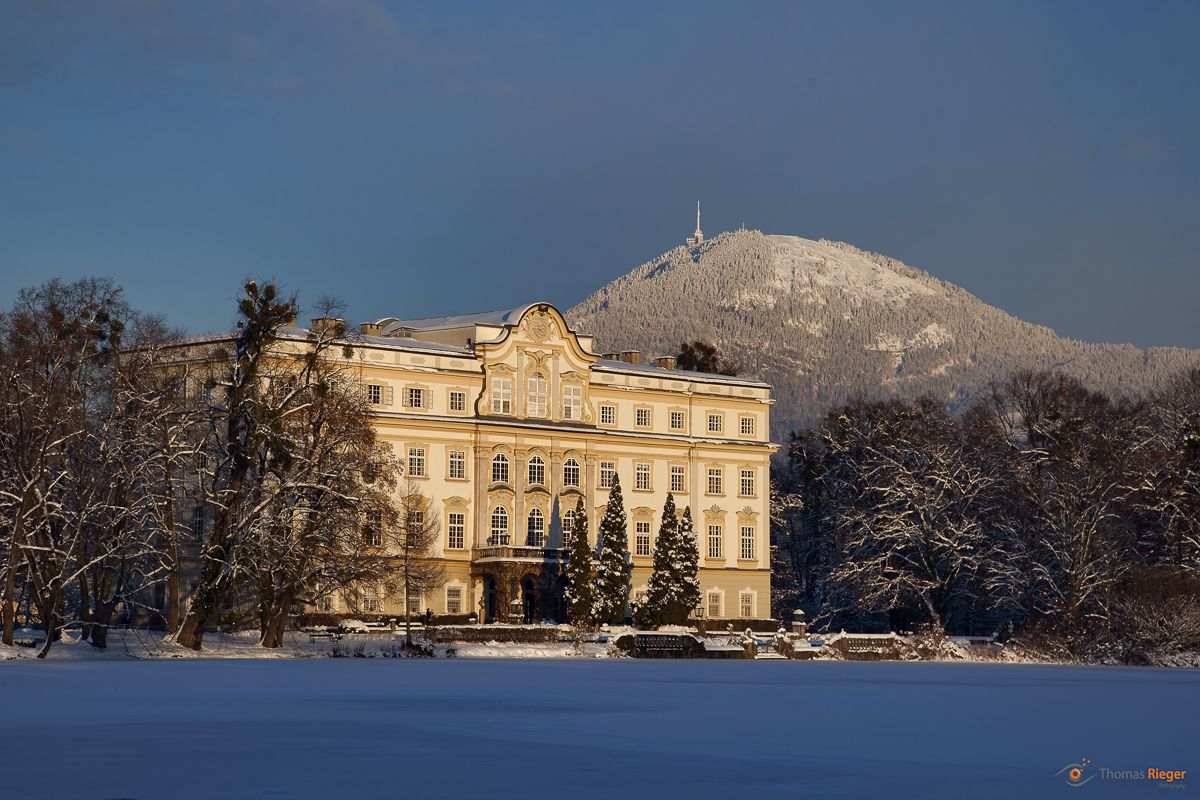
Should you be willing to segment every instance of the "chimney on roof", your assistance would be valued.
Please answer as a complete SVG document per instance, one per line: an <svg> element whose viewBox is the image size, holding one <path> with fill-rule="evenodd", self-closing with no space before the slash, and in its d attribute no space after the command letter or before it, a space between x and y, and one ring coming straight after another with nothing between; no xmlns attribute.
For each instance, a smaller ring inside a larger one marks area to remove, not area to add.
<svg viewBox="0 0 1200 800"><path fill-rule="evenodd" d="M673 370L676 369L677 363L675 356L662 356L654 359L655 366L660 368Z"/></svg>
<svg viewBox="0 0 1200 800"><path fill-rule="evenodd" d="M311 332L320 335L342 336L345 332L345 324L344 319L328 317L322 317L311 319Z"/></svg>
<svg viewBox="0 0 1200 800"><path fill-rule="evenodd" d="M640 364L641 359L639 351L633 350L628 351L622 351L619 357L621 361L634 365Z"/></svg>
<svg viewBox="0 0 1200 800"><path fill-rule="evenodd" d="M360 332L363 335L378 336L383 336L383 328L382 324L369 322L362 322L360 325Z"/></svg>

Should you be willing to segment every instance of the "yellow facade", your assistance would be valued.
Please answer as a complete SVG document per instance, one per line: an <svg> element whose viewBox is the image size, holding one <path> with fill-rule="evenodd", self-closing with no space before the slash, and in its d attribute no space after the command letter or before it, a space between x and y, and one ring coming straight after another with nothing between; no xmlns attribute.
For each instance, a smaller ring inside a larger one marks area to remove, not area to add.
<svg viewBox="0 0 1200 800"><path fill-rule="evenodd" d="M558 616L553 598L530 599L553 591L553 575L562 557L561 519L584 498L593 542L608 496L605 478L615 470L624 493L634 565L631 602L648 582L654 538L668 491L679 507L690 506L698 539L705 618L770 617L769 529L770 387L756 381L668 369L593 353L591 337L572 332L557 308L540 302L507 311L459 317L404 321L391 318L364 324L353 355L374 412L379 435L405 464L405 476L418 481L441 515L437 557L447 562L447 584L430 596L412 599L413 610L505 620L519 609L525 619ZM403 597L379 599L379 613L403 613Z"/></svg>

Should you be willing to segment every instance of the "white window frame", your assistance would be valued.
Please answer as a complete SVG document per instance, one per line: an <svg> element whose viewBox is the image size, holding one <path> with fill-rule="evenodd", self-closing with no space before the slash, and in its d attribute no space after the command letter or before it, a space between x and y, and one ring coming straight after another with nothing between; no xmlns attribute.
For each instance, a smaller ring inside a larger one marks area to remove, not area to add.
<svg viewBox="0 0 1200 800"><path fill-rule="evenodd" d="M671 411L669 415L670 429L674 431L681 431L686 430L686 413L682 411Z"/></svg>
<svg viewBox="0 0 1200 800"><path fill-rule="evenodd" d="M756 471L752 468L741 468L739 471L739 484L740 496L745 497L753 497L757 496L757 488Z"/></svg>
<svg viewBox="0 0 1200 800"><path fill-rule="evenodd" d="M723 525L717 523L707 524L707 540L706 557L711 560L724 560L725 556L724 537Z"/></svg>
<svg viewBox="0 0 1200 800"><path fill-rule="evenodd" d="M756 532L754 526L748 525L743 525L739 527L739 559L748 561L756 559Z"/></svg>
<svg viewBox="0 0 1200 800"><path fill-rule="evenodd" d="M717 466L711 466L707 468L706 495L721 496L724 494L724 482L723 484L724 471L723 467Z"/></svg>
<svg viewBox="0 0 1200 800"><path fill-rule="evenodd" d="M447 586L445 592L445 606L447 614L461 614L464 607L464 594L463 587L459 586Z"/></svg>
<svg viewBox="0 0 1200 800"><path fill-rule="evenodd" d="M574 384L565 384L562 389L562 419L567 420L582 420L582 387Z"/></svg>
<svg viewBox="0 0 1200 800"><path fill-rule="evenodd" d="M573 487L579 487L581 479L581 470L580 465L577 459L572 457L564 460L563 471L563 480L564 486Z"/></svg>
<svg viewBox="0 0 1200 800"><path fill-rule="evenodd" d="M671 465L670 470L670 489L672 493L687 493L687 467L684 465Z"/></svg>
<svg viewBox="0 0 1200 800"><path fill-rule="evenodd" d="M545 377L540 373L535 372L527 379L526 408L526 416L543 418L548 415L548 383Z"/></svg>
<svg viewBox="0 0 1200 800"><path fill-rule="evenodd" d="M405 598L405 604L407 612L410 616L415 615L420 615L422 612L421 608L424 604L422 594L417 592L411 595L406 593Z"/></svg>
<svg viewBox="0 0 1200 800"><path fill-rule="evenodd" d="M615 426L617 417L617 406L610 404L602 404L600 407L600 425L610 425Z"/></svg>
<svg viewBox="0 0 1200 800"><path fill-rule="evenodd" d="M424 447L409 447L407 459L407 473L408 477L419 478L427 477L427 464L426 451Z"/></svg>
<svg viewBox="0 0 1200 800"><path fill-rule="evenodd" d="M404 396L404 407L409 408L425 408L425 391L423 387L405 387Z"/></svg>
<svg viewBox="0 0 1200 800"><path fill-rule="evenodd" d="M503 546L508 545L510 536L510 516L507 509L503 506L496 506L493 510L490 516L490 529L489 544L493 546Z"/></svg>
<svg viewBox="0 0 1200 800"><path fill-rule="evenodd" d="M371 509L364 512L364 519L362 531L364 545L371 548L381 548L383 544L382 515L380 511Z"/></svg>
<svg viewBox="0 0 1200 800"><path fill-rule="evenodd" d="M739 419L739 432L741 436L756 436L756 418L751 415L742 415Z"/></svg>
<svg viewBox="0 0 1200 800"><path fill-rule="evenodd" d="M527 525L526 546L531 547L545 547L546 543L546 533L545 516L540 508L534 507L530 511L527 517Z"/></svg>
<svg viewBox="0 0 1200 800"><path fill-rule="evenodd" d="M493 456L491 463L491 483L508 483L511 475L510 462L506 454L502 453L498 453Z"/></svg>
<svg viewBox="0 0 1200 800"><path fill-rule="evenodd" d="M717 590L711 590L706 593L705 602L706 613L710 619L718 619L723 617L723 594Z"/></svg>
<svg viewBox="0 0 1200 800"><path fill-rule="evenodd" d="M494 377L492 381L491 400L491 412L495 414L512 415L512 404L513 382L511 378L505 377Z"/></svg>
<svg viewBox="0 0 1200 800"><path fill-rule="evenodd" d="M448 452L447 469L447 478L453 480L466 480L466 452L461 450L451 450Z"/></svg>
<svg viewBox="0 0 1200 800"><path fill-rule="evenodd" d="M530 459L527 465L527 481L528 485L540 486L545 485L546 468L544 459L538 455L534 455Z"/></svg>
<svg viewBox="0 0 1200 800"><path fill-rule="evenodd" d="M455 550L461 550L465 549L466 536L466 513L462 511L452 511L447 513L447 526L446 549Z"/></svg>
<svg viewBox="0 0 1200 800"><path fill-rule="evenodd" d="M448 407L451 412L466 412L466 392L459 390L450 390L448 394Z"/></svg>
<svg viewBox="0 0 1200 800"><path fill-rule="evenodd" d="M724 416L720 413L709 413L707 416L707 433L723 433L724 429L723 424Z"/></svg>
<svg viewBox="0 0 1200 800"><path fill-rule="evenodd" d="M647 429L652 427L653 423L653 416L652 409L641 407L635 409L635 426L639 428Z"/></svg>
<svg viewBox="0 0 1200 800"><path fill-rule="evenodd" d="M755 616L755 594L751 591L743 591L739 593L739 608L740 618L745 619L753 619Z"/></svg>
<svg viewBox="0 0 1200 800"><path fill-rule="evenodd" d="M599 484L599 488L604 489L608 489L612 487L616 473L616 461L601 461L598 466Z"/></svg>
<svg viewBox="0 0 1200 800"><path fill-rule="evenodd" d="M647 557L652 555L652 545L651 522L643 520L635 521L634 540L634 556Z"/></svg>
<svg viewBox="0 0 1200 800"><path fill-rule="evenodd" d="M635 464L635 489L641 491L652 491L652 464L645 462L640 462Z"/></svg>

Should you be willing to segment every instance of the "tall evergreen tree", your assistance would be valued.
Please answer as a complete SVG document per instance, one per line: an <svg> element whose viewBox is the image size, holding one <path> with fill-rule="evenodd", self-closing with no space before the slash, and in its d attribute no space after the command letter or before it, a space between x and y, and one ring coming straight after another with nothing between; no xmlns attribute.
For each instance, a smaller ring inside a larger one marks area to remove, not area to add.
<svg viewBox="0 0 1200 800"><path fill-rule="evenodd" d="M596 594L594 604L594 619L600 623L621 623L624 618L632 567L629 557L628 548L627 516L623 506L623 499L618 478L614 475L608 502L599 527L599 550L596 574Z"/></svg>
<svg viewBox="0 0 1200 800"><path fill-rule="evenodd" d="M700 598L699 582L697 576L698 554L694 538L691 534L690 512L685 507L686 534L678 519L673 495L669 494L664 507L660 526L653 553L653 568L644 601L634 611L639 623L646 626L679 625L685 624L691 611L698 605Z"/></svg>
<svg viewBox="0 0 1200 800"><path fill-rule="evenodd" d="M585 505L581 497L577 503L573 523L570 529L564 531L566 539L565 544L569 554L565 572L564 602L570 622L578 626L591 626L593 619L594 587L593 552L588 539L588 519Z"/></svg>

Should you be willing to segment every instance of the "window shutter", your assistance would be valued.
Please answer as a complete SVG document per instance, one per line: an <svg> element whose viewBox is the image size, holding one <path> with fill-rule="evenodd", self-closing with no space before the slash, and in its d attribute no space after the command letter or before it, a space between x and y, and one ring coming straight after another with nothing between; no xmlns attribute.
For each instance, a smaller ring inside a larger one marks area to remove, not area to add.
<svg viewBox="0 0 1200 800"><path fill-rule="evenodd" d="M389 405L393 405L394 401L394 388L390 385L385 385L383 392L383 396L384 404Z"/></svg>

